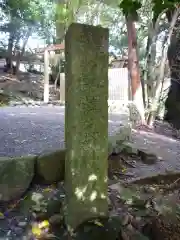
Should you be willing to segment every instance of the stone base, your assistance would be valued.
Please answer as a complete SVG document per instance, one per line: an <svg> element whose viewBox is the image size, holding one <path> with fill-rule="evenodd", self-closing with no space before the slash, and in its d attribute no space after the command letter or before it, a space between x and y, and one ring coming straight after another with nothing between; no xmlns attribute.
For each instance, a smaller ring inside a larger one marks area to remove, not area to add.
<svg viewBox="0 0 180 240"><path fill-rule="evenodd" d="M113 240L120 239L118 238L121 231L121 223L119 219L117 218L102 217L100 218L93 218L86 221L79 225L75 232L75 239L78 240L84 239L89 240L98 240L102 239L105 240L109 240L109 239Z"/></svg>
<svg viewBox="0 0 180 240"><path fill-rule="evenodd" d="M25 192L29 187L33 179L35 170L35 166L36 156L27 156L25 157L19 157L11 158L1 157L0 160L0 202L9 201L18 198L25 193Z"/></svg>
<svg viewBox="0 0 180 240"><path fill-rule="evenodd" d="M0 157L0 201L8 201L19 196L26 191L33 180L40 182L49 184L60 181L64 180L65 166L65 150L58 150L51 153L43 155L35 156L28 156L11 158L7 157ZM123 143L131 142L131 129L130 124L126 126L120 126L116 131L114 135L109 137L108 150L108 154L117 153L121 152L124 147ZM8 188L8 192L6 191Z"/></svg>
<svg viewBox="0 0 180 240"><path fill-rule="evenodd" d="M60 181L64 180L65 164L65 150L60 150L49 154L37 156L26 156L10 158L11 157L0 157L0 202L8 202L19 198L28 190L32 183L40 183L51 184Z"/></svg>
<svg viewBox="0 0 180 240"><path fill-rule="evenodd" d="M119 127L112 136L109 137L108 151L109 155L113 153L117 153L121 152L122 148L122 143L125 142L131 142L132 140L132 131L131 126L132 125L128 124L125 126L119 126Z"/></svg>
<svg viewBox="0 0 180 240"><path fill-rule="evenodd" d="M127 101L115 100L108 100L108 109L109 113L123 113L121 112L128 114L129 116L129 112L128 105Z"/></svg>
<svg viewBox="0 0 180 240"><path fill-rule="evenodd" d="M11 158L7 157L1 157L0 160L0 201L9 201L14 198L18 197L26 191L33 180L44 183L49 183L49 184L60 181L64 180L65 164L65 150L59 150L48 154L36 156L28 156ZM114 136L109 137L109 155L115 152L119 152L122 150L123 142L129 142L131 138L131 128L128 126L124 127L120 127ZM8 185L8 192L6 191Z"/></svg>

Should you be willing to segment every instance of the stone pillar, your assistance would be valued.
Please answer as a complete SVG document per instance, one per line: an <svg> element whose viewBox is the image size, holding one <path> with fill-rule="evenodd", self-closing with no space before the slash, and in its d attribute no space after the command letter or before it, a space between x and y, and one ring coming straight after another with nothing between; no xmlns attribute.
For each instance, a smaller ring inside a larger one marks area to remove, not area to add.
<svg viewBox="0 0 180 240"><path fill-rule="evenodd" d="M66 65L65 72L66 76L65 93L65 141L67 152L65 170L65 186L67 199L66 220L67 225L73 229L81 223L90 218L100 216L106 216L108 212L107 196L108 142L108 48L109 44L108 41L109 33L108 29L81 24L73 23L68 30L65 39L65 53Z"/></svg>
<svg viewBox="0 0 180 240"><path fill-rule="evenodd" d="M44 55L44 102L47 103L49 102L49 54L48 50L45 50Z"/></svg>

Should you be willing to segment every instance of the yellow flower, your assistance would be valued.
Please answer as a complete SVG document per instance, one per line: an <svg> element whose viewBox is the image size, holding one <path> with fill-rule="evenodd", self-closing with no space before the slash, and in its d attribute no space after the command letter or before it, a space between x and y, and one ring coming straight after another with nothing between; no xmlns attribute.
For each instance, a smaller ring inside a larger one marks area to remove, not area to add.
<svg viewBox="0 0 180 240"><path fill-rule="evenodd" d="M40 228L38 226L34 226L33 228L32 226L32 233L36 236L40 236L42 232Z"/></svg>
<svg viewBox="0 0 180 240"><path fill-rule="evenodd" d="M1 211L0 213L0 217L4 217L4 215Z"/></svg>
<svg viewBox="0 0 180 240"><path fill-rule="evenodd" d="M38 226L40 229L49 227L49 223L48 220L44 220L44 221L38 224Z"/></svg>

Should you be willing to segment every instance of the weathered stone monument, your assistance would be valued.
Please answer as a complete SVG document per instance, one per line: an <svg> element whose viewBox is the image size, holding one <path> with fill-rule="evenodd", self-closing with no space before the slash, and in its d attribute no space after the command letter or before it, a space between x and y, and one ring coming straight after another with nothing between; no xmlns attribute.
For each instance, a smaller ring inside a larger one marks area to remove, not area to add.
<svg viewBox="0 0 180 240"><path fill-rule="evenodd" d="M106 216L108 212L107 195L107 171L108 165L107 161L108 155L108 44L109 33L108 29L81 24L73 23L68 30L65 39L65 51L66 67L65 72L66 76L65 107L65 143L67 152L65 166L65 185L67 201L66 218L66 222L69 227L73 229L78 225L90 218L98 216Z"/></svg>

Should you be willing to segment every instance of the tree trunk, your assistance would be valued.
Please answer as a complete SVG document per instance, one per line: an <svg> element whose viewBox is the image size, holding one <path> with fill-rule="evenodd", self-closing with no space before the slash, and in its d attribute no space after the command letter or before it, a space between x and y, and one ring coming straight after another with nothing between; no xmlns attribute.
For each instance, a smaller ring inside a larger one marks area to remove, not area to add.
<svg viewBox="0 0 180 240"><path fill-rule="evenodd" d="M8 57L6 59L6 71L9 72L13 73L13 69L12 58L13 45L14 41L14 33L12 32L10 32L10 35L8 41Z"/></svg>
<svg viewBox="0 0 180 240"><path fill-rule="evenodd" d="M168 52L168 57L170 69L171 83L168 94L168 96L165 103L165 113L164 120L168 121L171 125L172 124L174 128L180 129L180 74L179 76L180 68L180 58L179 60L180 52L180 44L179 29L179 25L180 21L178 19L176 25L177 26L175 26L169 47ZM168 11L167 13L167 17L169 22L172 21L172 15L173 17L172 11Z"/></svg>
<svg viewBox="0 0 180 240"><path fill-rule="evenodd" d="M167 57L168 48L170 40L172 36L177 20L178 17L180 12L180 8L178 9L176 9L172 17L172 19L170 25L167 39L164 45L164 46L161 63L160 65L158 78L156 81L156 83L153 96L153 100L151 110L148 119L148 125L152 125L152 123L154 119L157 112L158 104L158 103L160 99L161 90L161 86L163 83L165 75L165 69Z"/></svg>
<svg viewBox="0 0 180 240"><path fill-rule="evenodd" d="M143 101L142 86L140 76L139 61L138 57L137 46L136 31L135 24L131 16L127 16L126 18L126 22L128 35L128 67L130 75L131 83L131 94L132 100L136 106L140 114L141 118L141 122L144 122L144 106Z"/></svg>
<svg viewBox="0 0 180 240"><path fill-rule="evenodd" d="M145 60L144 75L143 73L145 84L146 82L146 108L148 111L147 115L146 116L147 119L152 119L149 115L150 110L151 112L153 98L154 92L157 76L157 69L156 71L157 66L155 61L156 59L156 48L158 36L159 27L162 16L165 12L164 10L158 17L155 22L153 21L149 24L148 31L148 39L146 49L146 53L145 57L146 61Z"/></svg>
<svg viewBox="0 0 180 240"><path fill-rule="evenodd" d="M16 75L18 75L19 71L21 57L24 55L25 49L26 46L29 38L32 32L32 29L30 28L27 33L23 43L23 45L20 52L18 52L18 54L16 62Z"/></svg>

